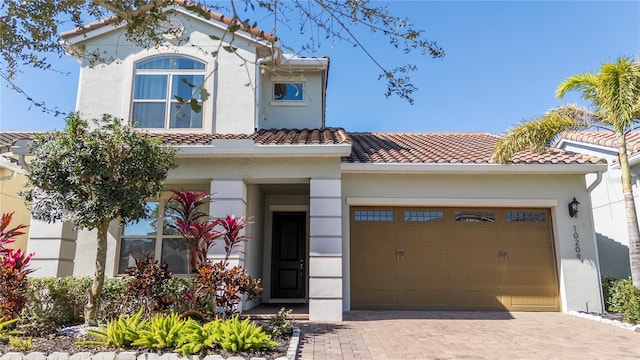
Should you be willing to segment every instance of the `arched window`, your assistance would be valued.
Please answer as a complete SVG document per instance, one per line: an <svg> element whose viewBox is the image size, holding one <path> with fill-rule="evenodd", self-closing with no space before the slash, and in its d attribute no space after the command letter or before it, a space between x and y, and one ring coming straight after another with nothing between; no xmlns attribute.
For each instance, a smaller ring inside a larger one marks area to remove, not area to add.
<svg viewBox="0 0 640 360"><path fill-rule="evenodd" d="M176 99L176 95L186 100L194 98L202 105L199 87L203 85L205 77L205 63L187 57L174 55L154 57L138 62L135 67L133 97L132 120L135 127L144 128L202 128L203 111L197 112L193 111L191 105L179 103Z"/></svg>

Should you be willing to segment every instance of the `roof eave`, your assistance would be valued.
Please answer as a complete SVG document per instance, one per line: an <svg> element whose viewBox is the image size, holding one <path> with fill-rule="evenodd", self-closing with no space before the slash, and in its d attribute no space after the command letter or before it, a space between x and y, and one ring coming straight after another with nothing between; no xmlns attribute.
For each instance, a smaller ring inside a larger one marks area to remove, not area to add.
<svg viewBox="0 0 640 360"><path fill-rule="evenodd" d="M114 25L112 18L108 18L101 21L108 22L108 24L93 29L89 29L85 32L74 36L69 36L69 34L73 34L76 29L66 31L61 34L61 41L64 46L72 46L88 40L105 34L118 29L125 27L124 22L118 25ZM219 29L225 31L228 27L228 25L222 25L219 20L211 19L206 19L196 15L179 5L175 5L171 6L167 6L165 11L174 11L190 17L195 18ZM237 31L232 35L266 46L270 46L271 41L251 34L248 34L244 31Z"/></svg>
<svg viewBox="0 0 640 360"><path fill-rule="evenodd" d="M439 174L583 174L601 172L607 170L607 164L510 164L506 165L482 163L478 164L461 163L453 164L429 164L421 163L417 164L391 163L341 163L341 171L344 173L413 173L418 174L422 173Z"/></svg>

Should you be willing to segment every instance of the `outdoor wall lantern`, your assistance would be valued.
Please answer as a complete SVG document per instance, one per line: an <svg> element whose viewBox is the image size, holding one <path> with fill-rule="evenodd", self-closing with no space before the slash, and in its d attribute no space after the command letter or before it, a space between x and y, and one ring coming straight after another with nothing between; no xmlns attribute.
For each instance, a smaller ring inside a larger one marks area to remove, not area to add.
<svg viewBox="0 0 640 360"><path fill-rule="evenodd" d="M578 206L580 203L576 200L575 196L572 201L568 204L568 208L569 214L570 216L576 218L578 213Z"/></svg>

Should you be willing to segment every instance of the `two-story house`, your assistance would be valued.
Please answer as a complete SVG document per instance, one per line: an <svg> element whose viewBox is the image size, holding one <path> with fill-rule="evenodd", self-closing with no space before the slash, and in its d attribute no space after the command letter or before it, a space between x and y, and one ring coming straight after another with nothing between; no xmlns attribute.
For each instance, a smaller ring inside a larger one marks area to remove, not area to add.
<svg viewBox="0 0 640 360"><path fill-rule="evenodd" d="M106 20L61 35L70 54L81 62L76 109L88 119L107 113L121 117L178 149L178 168L170 172L165 189L201 190L214 194L209 215L219 217L231 214L254 216L245 233L253 238L234 254L232 262L244 265L252 276L263 278L264 292L258 303L308 302L310 320L342 320L342 312L354 309L478 309L541 311L602 310L597 256L585 174L603 171L607 164L597 158L560 150L545 154L519 153L510 165L496 165L491 156L500 136L484 133L353 133L325 126L325 104L329 63L328 58L302 58L282 53L275 37L254 28L227 33L229 19L212 12L208 21L178 6L172 7L165 44L153 49L141 49L125 41L122 28ZM156 218L122 226L115 221L110 228L107 274L116 277L139 256L150 255L167 262L174 273L188 273L186 255L177 236L163 232L166 196L147 201ZM39 276L93 275L96 233L73 229L73 224L46 224L32 220L29 237L29 251L35 251L34 265ZM197 112L176 102L174 97L195 98L202 110ZM566 206L575 197L581 204L579 217L570 216ZM209 257L221 257L222 247L215 247ZM232 46L236 51L226 52L220 46ZM202 85L208 96L196 91ZM244 303L245 310L257 303ZM96 53L103 59L94 63Z"/></svg>

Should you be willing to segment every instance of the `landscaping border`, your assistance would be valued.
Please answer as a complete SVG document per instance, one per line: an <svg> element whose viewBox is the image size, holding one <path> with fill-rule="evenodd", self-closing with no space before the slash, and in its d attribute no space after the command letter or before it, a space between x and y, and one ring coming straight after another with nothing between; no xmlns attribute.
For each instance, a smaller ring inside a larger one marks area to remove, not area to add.
<svg viewBox="0 0 640 360"><path fill-rule="evenodd" d="M67 353L56 352L46 355L40 352L33 352L26 354L19 352L8 352L10 353L0 354L0 360L247 360L243 357L233 356L226 358L219 355L209 355L202 357L195 355L188 355L186 356L175 353L155 354L157 353L145 353L139 354L136 352L101 352L94 354L87 352L83 352L71 354ZM295 360L299 349L301 332L299 328L294 328L287 352L286 356L277 358L276 360ZM266 360L262 357L252 357L248 360Z"/></svg>

